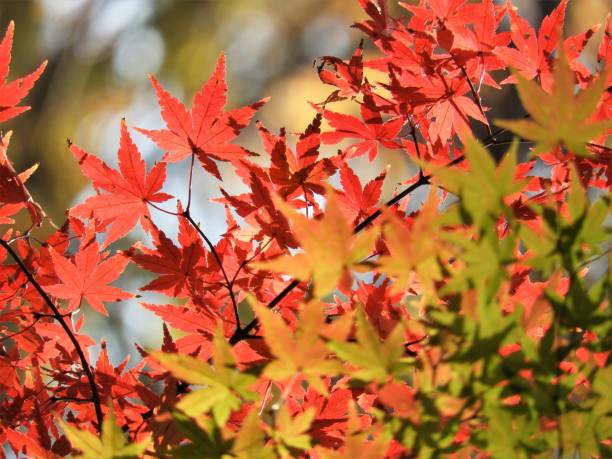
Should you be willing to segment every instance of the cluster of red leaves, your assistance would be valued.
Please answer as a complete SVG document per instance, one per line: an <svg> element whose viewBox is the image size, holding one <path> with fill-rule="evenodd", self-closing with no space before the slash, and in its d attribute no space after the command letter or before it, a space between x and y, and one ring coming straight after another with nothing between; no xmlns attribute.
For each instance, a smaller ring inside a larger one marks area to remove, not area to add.
<svg viewBox="0 0 612 459"><path fill-rule="evenodd" d="M129 299L135 295L111 285L131 262L155 277L139 289L169 296L169 304L141 304L164 321L162 352L185 354L206 362L214 356L213 338L218 325L233 349L238 368L245 371L279 357L283 348L317 354L316 342L326 339L356 341L350 320L360 307L381 340L390 340L398 324L416 323L403 332L404 353L423 360L425 372L438 368L437 379L447 378L440 348L428 345L418 324L403 305L407 296L424 294L425 283L412 250L429 250L418 246L427 235L427 210L408 215L398 211L379 211L386 170L368 183L361 183L349 160L366 154L373 161L383 146L424 164L417 175L405 181L411 185L388 205L431 181L429 165L465 167L463 143L479 123L490 131L483 144L496 143L480 93L484 86L497 90L517 82L509 67L551 91L556 51L564 49L578 85L584 89L597 77L577 59L596 29L562 40L566 0L545 18L537 34L509 3L500 6L489 0L480 2L429 0L404 5L409 19L397 19L388 15L384 0L358 0L369 18L355 25L378 49L378 57L365 61L361 44L348 62L335 57L324 56L318 69L321 81L336 88L323 104L316 105L312 123L299 134L294 149L283 128L278 135L257 124L268 165L251 161L253 154L235 141L267 99L226 112L225 60L222 54L211 76L194 98L191 112L151 77L166 128L158 130L135 128L153 141L165 154L148 169L132 139L125 121L121 123L117 170L73 144L70 150L97 193L71 209L65 223L42 243L28 237L32 228L44 224L46 217L24 185L33 170L17 173L6 155L10 134L0 141L0 223L13 224L12 215L26 208L32 224L25 232L7 228L2 237L0 277L0 444L27 457L55 457L69 454L72 447L58 426L60 418L83 429L98 430L111 409L130 440L136 442L153 434L152 451L164 451L185 441L167 414L191 387L173 377L143 349L141 362L128 369L127 360L115 367L109 360L104 345L96 363L89 363L86 349L96 343L81 332L85 316L79 309L85 304L106 315L105 303ZM317 448L303 454L319 458L335 449L346 457L407 457L411 449L396 440L365 443L354 433L374 425L373 408L419 424L419 414L413 405L416 387L390 379L352 387L347 377L313 376L306 366L286 380L260 375L253 387L259 398L232 412L227 426L236 432L251 413L278 409L270 401L275 390L293 418L314 409L308 434ZM542 224L525 202L543 200L565 202L572 164L576 164L583 186L609 189L611 156L609 148L593 146L591 156L579 157L557 148L519 165L515 176L528 182L508 203L525 224L535 228ZM184 197L164 193L167 162L191 161L192 170L197 159L205 171L221 181L217 161L228 162L249 191L234 196L222 188L217 201L226 207L227 229L213 244L191 213L191 179ZM543 292L548 283L530 281L530 271L517 254L503 310L509 314L520 304L525 310L526 333L539 338L551 324ZM0 46L0 122L29 109L19 105L44 69L44 64L31 74L6 84L13 32L12 22ZM247 295L279 313L289 331L299 330L305 302L326 312L317 338L304 342L279 328L275 339L271 321L244 314ZM369 281L351 278L351 272L379 254L419 273L413 278L398 274L394 284L381 267ZM175 215L179 230L178 243L171 240L151 218L151 207ZM151 247L138 241L125 251L114 250L112 244L126 239L137 223L152 237ZM610 119L612 71L607 73L606 91L591 121ZM610 18L597 56L602 69L610 66ZM359 106L358 116L331 111L328 105L350 98ZM538 159L551 168L550 178L530 174ZM454 440L461 444L471 435L467 420ZM381 72L379 82L368 81L363 68ZM338 287L336 296L324 298L326 284ZM380 214L395 229L380 231ZM340 147L339 154L326 155L323 145ZM338 173L340 189L332 189L328 180ZM553 287L562 294L567 280L560 279ZM517 346L500 349L504 356L516 352ZM500 31L503 19L509 19L510 31ZM358 413L359 426L351 425L351 413ZM608 355L598 355L599 366L604 366ZM457 415L450 404L446 416ZM160 207L175 199L173 208ZM507 230L500 219L500 236ZM506 404L520 403L515 395ZM374 230L361 232L371 222ZM371 429L369 441L379 435ZM181 332L177 340L169 330Z"/></svg>

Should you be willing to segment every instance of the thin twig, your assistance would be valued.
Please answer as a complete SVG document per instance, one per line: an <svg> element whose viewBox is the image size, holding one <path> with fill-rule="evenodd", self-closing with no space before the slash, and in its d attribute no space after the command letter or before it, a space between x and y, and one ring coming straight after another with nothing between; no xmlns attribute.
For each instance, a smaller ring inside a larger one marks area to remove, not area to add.
<svg viewBox="0 0 612 459"><path fill-rule="evenodd" d="M612 148L600 144L589 142L585 144L587 145L586 146L593 148L600 149L610 152L612 151Z"/></svg>
<svg viewBox="0 0 612 459"><path fill-rule="evenodd" d="M230 285L233 286L241 270L245 268L245 266L253 260L271 243L272 239L270 238L261 246L258 249L252 256L243 260L240 264L233 276L230 282Z"/></svg>
<svg viewBox="0 0 612 459"><path fill-rule="evenodd" d="M421 163L422 159L416 133L416 127L413 121L409 118L409 123L411 131L410 134L413 140L418 160L419 160L419 178L420 178L424 175Z"/></svg>
<svg viewBox="0 0 612 459"><path fill-rule="evenodd" d="M227 288L232 304L236 322L236 332L240 332L242 329L238 309L238 305L233 290L232 284L223 265L220 257L215 247L192 217L188 208L182 214L196 230L207 245L220 268L225 281L224 286Z"/></svg>
<svg viewBox="0 0 612 459"><path fill-rule="evenodd" d="M258 325L258 320L255 318L250 322L240 331L233 334L230 338L229 343L232 345L234 345L241 341L245 339L250 338L250 332L254 330ZM294 279L291 283L286 286L267 306L268 309L272 309L290 293L294 288L298 286L301 282L300 280Z"/></svg>
<svg viewBox="0 0 612 459"><path fill-rule="evenodd" d="M459 66L468 83L470 90L475 101L478 107L480 112L485 120L487 120L481 100L480 95L474 87L464 66ZM490 136L494 135L488 122L484 124L487 126L488 135Z"/></svg>
<svg viewBox="0 0 612 459"><path fill-rule="evenodd" d="M0 337L0 343L8 339L12 339L14 337L24 333L34 327L41 318L42 317L36 317L35 320L22 329L16 332L9 334Z"/></svg>

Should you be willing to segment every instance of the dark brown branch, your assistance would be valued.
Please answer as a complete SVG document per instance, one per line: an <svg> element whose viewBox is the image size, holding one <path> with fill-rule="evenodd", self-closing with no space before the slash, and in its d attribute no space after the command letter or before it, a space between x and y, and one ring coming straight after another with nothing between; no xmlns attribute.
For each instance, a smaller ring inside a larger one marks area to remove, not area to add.
<svg viewBox="0 0 612 459"><path fill-rule="evenodd" d="M232 346L243 340L250 338L250 334L258 325L258 321L256 318L250 321L242 330L237 330L230 338L229 342ZM302 282L296 279L286 286L267 306L268 310L274 308L283 299L296 287Z"/></svg>
<svg viewBox="0 0 612 459"><path fill-rule="evenodd" d="M406 196L422 186L429 183L431 176L429 175L420 175L419 179L401 192L385 203L384 207L378 209L367 217L354 227L353 234L357 234L368 226L382 214L384 208L391 207Z"/></svg>
<svg viewBox="0 0 612 459"><path fill-rule="evenodd" d="M99 393L95 382L94 375L82 348L73 332L64 319L64 317L54 303L36 280L25 264L18 255L6 241L0 238L0 244L11 256L48 306L52 310L54 318L64 330L75 349L79 357L82 366L87 378L92 394L91 400L94 406L97 422L97 431L101 432L103 417Z"/></svg>
<svg viewBox="0 0 612 459"><path fill-rule="evenodd" d="M224 267L221 259L215 247L192 217L188 208L182 214L196 230L205 242L219 266L225 281L224 285L227 289L231 300L236 322L236 333L240 332L242 329L240 321L237 302L233 290L233 284L230 280Z"/></svg>
<svg viewBox="0 0 612 459"><path fill-rule="evenodd" d="M92 399L88 398L70 397L58 396L54 396L49 399L51 403L52 402L59 402L61 401L66 402L85 403L92 402Z"/></svg>
<svg viewBox="0 0 612 459"><path fill-rule="evenodd" d="M487 119L484 109L482 105L481 99L479 94L474 87L472 82L467 73L464 66L460 66L460 68L467 81L472 95L478 107L480 112L485 120ZM486 123L487 130L489 136L492 136L493 134L489 123Z"/></svg>
<svg viewBox="0 0 612 459"><path fill-rule="evenodd" d="M610 152L612 151L612 148L608 147L604 145L597 144L595 143L590 142L586 143L586 146L597 149L599 149Z"/></svg>

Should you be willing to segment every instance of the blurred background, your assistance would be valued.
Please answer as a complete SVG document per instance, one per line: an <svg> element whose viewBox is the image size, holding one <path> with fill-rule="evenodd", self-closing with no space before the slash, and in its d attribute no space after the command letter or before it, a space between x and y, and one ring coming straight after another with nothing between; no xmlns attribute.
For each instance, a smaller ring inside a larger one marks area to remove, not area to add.
<svg viewBox="0 0 612 459"><path fill-rule="evenodd" d="M10 79L30 72L45 58L49 66L26 101L33 109L2 126L15 131L8 154L19 171L38 162L41 166L28 183L31 193L58 225L63 222L65 210L92 193L66 145L67 138L115 167L120 118L125 116L129 125L152 129L163 127L155 95L146 76L156 74L165 87L190 107L192 96L209 77L220 51L226 52L230 109L250 103L268 95L273 98L256 116L273 132L284 126L290 132L302 131L315 114L306 101L322 102L333 88L321 84L312 63L317 56L332 55L348 59L360 41L360 34L349 25L366 17L354 0L0 0L0 34L4 33L11 18L16 24ZM105 336L112 361L116 364L128 353L134 354L134 341L145 346L156 346L161 335L161 323L134 301L108 305L110 318L87 314L86 331L98 341ZM219 181L198 172L194 184L194 213L211 239L217 240L224 228L223 207L208 200L219 195ZM574 0L569 3L566 34L574 34L602 21L612 8L612 0ZM410 167L402 153L387 151L373 164L357 160L354 164L364 181L377 175L388 163L393 165L383 193L388 197L400 181L405 180ZM511 1L533 25L557 5L558 1L515 0ZM166 190L180 197L185 194L186 164L171 166ZM137 132L131 132L149 165L163 154ZM133 267L122 279L121 286L133 292L147 280ZM245 130L239 142L253 151L262 151L255 129ZM176 221L158 213L153 216L170 235L176 233ZM223 187L233 191L242 188L225 167ZM485 105L499 105L499 97L512 96L503 92L495 95L495 103L484 94ZM583 59L593 64L596 47L590 46ZM146 295L140 300L163 303L165 298ZM390 0L392 16L405 12ZM598 45L600 31L590 44ZM333 109L351 111L351 105ZM143 236L134 230L133 241ZM366 49L366 58L373 55L373 50Z"/></svg>

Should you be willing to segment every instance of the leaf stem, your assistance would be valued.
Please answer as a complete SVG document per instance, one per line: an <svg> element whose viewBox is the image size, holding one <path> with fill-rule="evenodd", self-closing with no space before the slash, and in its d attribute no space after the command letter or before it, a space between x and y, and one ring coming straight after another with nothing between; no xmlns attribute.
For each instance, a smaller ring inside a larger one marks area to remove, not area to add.
<svg viewBox="0 0 612 459"><path fill-rule="evenodd" d="M160 207L153 203L149 201L146 201L148 205L152 206L155 209L163 213L174 216L177 216L180 215L176 212L169 211Z"/></svg>
<svg viewBox="0 0 612 459"><path fill-rule="evenodd" d="M192 151L190 165L188 183L188 197L187 202L186 211L189 212L191 204L192 196L192 191L193 173L195 158L195 151Z"/></svg>

